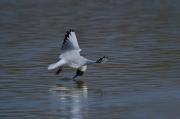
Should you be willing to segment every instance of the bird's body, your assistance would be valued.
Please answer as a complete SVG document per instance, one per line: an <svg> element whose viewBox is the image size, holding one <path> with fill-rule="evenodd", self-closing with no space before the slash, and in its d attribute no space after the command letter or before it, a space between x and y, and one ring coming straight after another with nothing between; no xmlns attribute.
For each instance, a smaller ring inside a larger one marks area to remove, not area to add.
<svg viewBox="0 0 180 119"><path fill-rule="evenodd" d="M55 73L58 74L62 71L63 65L67 64L69 66L73 68L74 68L78 69L75 76L74 75L74 79L76 76L84 75L83 74L87 68L87 65L90 65L96 63L103 63L107 61L107 57L103 56L105 57L101 58L97 61L95 61L87 59L80 55L80 53L78 53L82 50L79 47L75 33L73 30L69 30L71 31L67 31L67 35L66 33L63 44L61 50L61 55L59 56L60 60L56 63L52 64L48 66L48 70L54 69L58 67L60 67L58 71Z"/></svg>

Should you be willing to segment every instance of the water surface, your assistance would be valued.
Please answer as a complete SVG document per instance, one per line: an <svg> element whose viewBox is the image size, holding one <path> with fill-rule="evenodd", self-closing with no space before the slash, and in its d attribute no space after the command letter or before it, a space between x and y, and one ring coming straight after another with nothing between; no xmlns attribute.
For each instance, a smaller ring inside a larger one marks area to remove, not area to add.
<svg viewBox="0 0 180 119"><path fill-rule="evenodd" d="M4 119L14 118L21 119L19 118L68 119L123 119L179 119L180 101L180 61L180 33L180 14L179 1L157 0L148 1L140 0L136 1L128 0L121 1L115 0L107 0L101 1L89 0L77 1L65 0L58 1L54 0L50 1L42 0L37 1L33 0L31 1L25 0L21 2L17 0L12 1L0 0L0 91L0 117ZM76 69L64 68L62 74L55 75L56 70L48 71L46 66L57 61L59 56L61 47L65 33L70 29L74 29L76 33L81 49L81 54L89 59L96 60L105 55L109 57L109 61L103 65L99 65L89 66L83 77L78 77L77 80L85 82L83 86L78 85L70 79L75 75Z"/></svg>

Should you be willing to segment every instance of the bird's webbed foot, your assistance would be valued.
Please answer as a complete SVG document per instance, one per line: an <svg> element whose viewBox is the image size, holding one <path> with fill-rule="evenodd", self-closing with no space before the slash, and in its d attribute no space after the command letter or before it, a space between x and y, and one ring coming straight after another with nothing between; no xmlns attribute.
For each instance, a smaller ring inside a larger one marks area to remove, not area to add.
<svg viewBox="0 0 180 119"><path fill-rule="evenodd" d="M56 75L57 75L62 72L63 66L64 65L60 66L57 72L56 71Z"/></svg>

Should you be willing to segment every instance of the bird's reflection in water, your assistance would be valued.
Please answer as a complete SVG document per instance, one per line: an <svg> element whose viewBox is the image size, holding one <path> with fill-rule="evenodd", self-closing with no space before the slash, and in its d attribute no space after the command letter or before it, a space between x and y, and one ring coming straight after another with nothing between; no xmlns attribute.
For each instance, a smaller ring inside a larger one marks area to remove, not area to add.
<svg viewBox="0 0 180 119"><path fill-rule="evenodd" d="M73 86L66 86L66 87L61 84L55 84L57 85L51 88L50 89L50 104L51 104L50 108L54 108L52 109L56 111L54 112L53 111L53 115L55 113L58 115L59 114L63 117L65 117L73 119L81 119L88 116L85 115L88 113L88 102L87 104L88 92L87 87L84 82L80 81L75 81L75 85L74 83Z"/></svg>
<svg viewBox="0 0 180 119"><path fill-rule="evenodd" d="M73 80L76 82L77 86L77 88L87 88L87 87L83 81L81 81Z"/></svg>

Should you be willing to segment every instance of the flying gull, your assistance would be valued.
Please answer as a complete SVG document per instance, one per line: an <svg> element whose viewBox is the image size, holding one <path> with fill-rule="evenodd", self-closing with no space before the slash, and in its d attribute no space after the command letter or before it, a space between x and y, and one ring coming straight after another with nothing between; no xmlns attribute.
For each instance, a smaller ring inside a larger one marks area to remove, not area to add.
<svg viewBox="0 0 180 119"><path fill-rule="evenodd" d="M70 29L70 31L67 31L67 35L66 33L63 44L61 49L61 53L59 57L61 59L56 63L51 64L48 66L48 70L51 70L56 68L59 67L58 71L56 73L57 75L62 71L63 67L63 65L67 65L73 68L76 68L77 70L76 74L73 78L74 82L77 76L82 76L86 70L88 65L97 64L101 64L105 63L108 59L109 58L105 56L96 61L91 60L87 59L80 55L80 53L81 49L79 47L75 32L73 32L75 31Z"/></svg>

